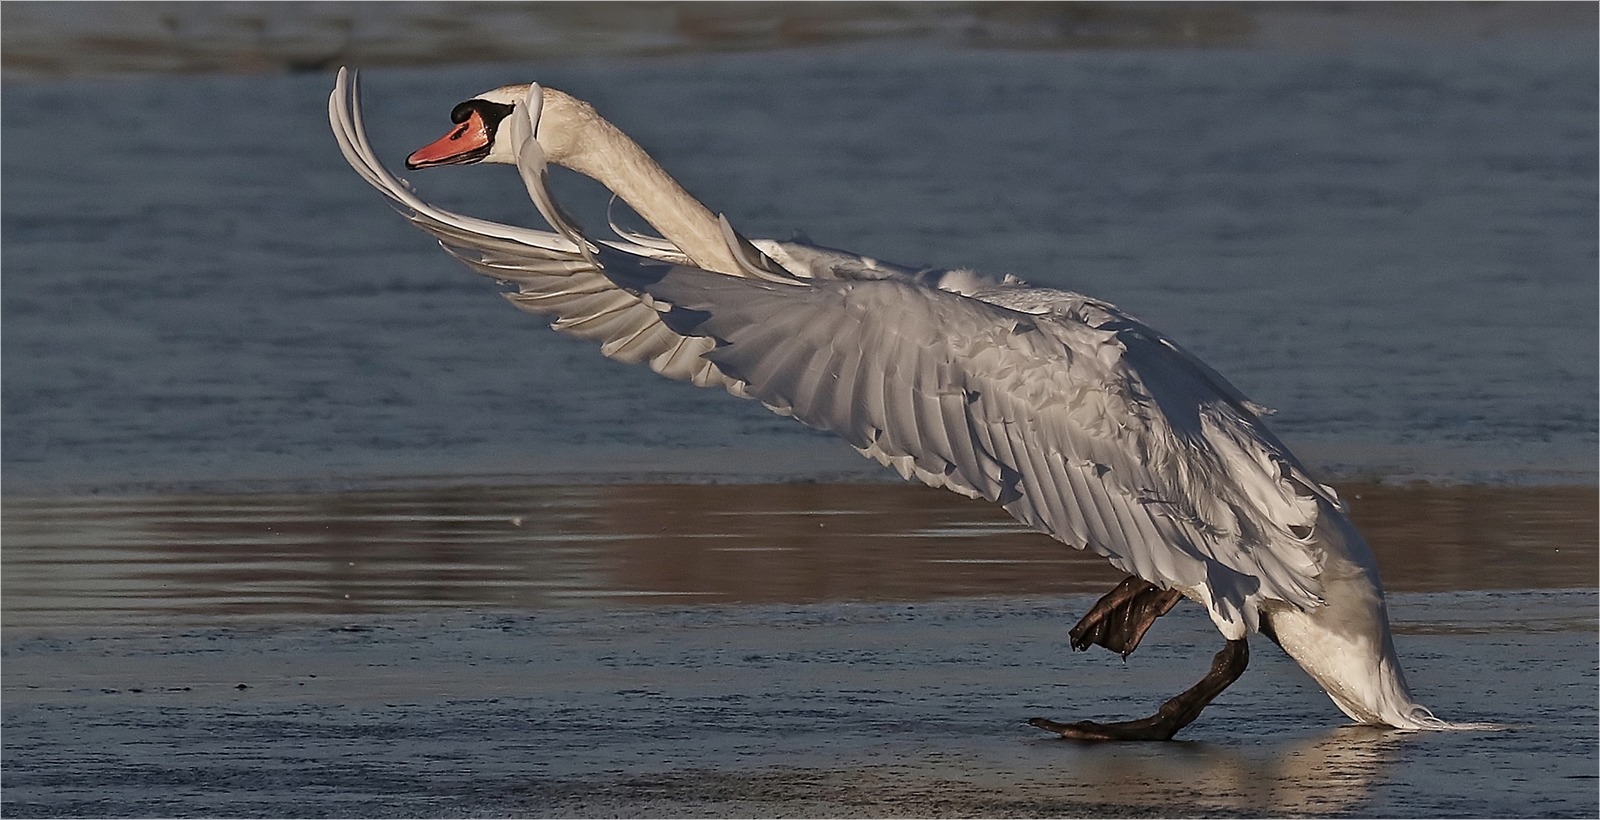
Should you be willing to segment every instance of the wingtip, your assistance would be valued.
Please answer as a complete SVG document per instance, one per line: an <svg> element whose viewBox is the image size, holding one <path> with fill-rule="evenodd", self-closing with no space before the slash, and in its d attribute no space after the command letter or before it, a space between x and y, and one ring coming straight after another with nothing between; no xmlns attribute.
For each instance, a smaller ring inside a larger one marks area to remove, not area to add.
<svg viewBox="0 0 1600 820"><path fill-rule="evenodd" d="M529 83L529 89L524 99L525 113L529 123L531 133L536 140L542 113L543 90L539 82Z"/></svg>
<svg viewBox="0 0 1600 820"><path fill-rule="evenodd" d="M343 90L354 86L358 80L359 74L359 69L354 69L347 66L340 66L336 74L336 90Z"/></svg>
<svg viewBox="0 0 1600 820"><path fill-rule="evenodd" d="M737 265L743 277L772 282L793 283L793 278L782 267L772 260L734 229L725 214L719 213L717 217L720 230L726 246Z"/></svg>

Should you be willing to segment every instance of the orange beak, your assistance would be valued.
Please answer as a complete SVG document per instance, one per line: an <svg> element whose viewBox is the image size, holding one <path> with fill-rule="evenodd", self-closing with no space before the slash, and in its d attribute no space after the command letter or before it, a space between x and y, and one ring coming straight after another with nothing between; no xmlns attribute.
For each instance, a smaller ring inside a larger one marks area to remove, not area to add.
<svg viewBox="0 0 1600 820"><path fill-rule="evenodd" d="M491 139L489 131L481 115L473 110L466 120L457 125L443 137L412 153L405 162L406 167L412 170L429 167L474 163L481 160L489 154Z"/></svg>

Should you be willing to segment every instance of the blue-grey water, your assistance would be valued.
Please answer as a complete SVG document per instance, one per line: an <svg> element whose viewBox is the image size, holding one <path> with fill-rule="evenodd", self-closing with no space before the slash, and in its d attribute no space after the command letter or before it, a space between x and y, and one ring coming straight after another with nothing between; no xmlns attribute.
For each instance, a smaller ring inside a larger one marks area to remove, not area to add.
<svg viewBox="0 0 1600 820"><path fill-rule="evenodd" d="M1259 402L1280 409L1273 426L1317 467L1350 476L1593 482L1596 451L1596 57L1592 41L1361 48L1333 53L1186 51L995 52L865 48L369 72L369 130L390 162L441 133L454 102L500 84L534 79L589 99L747 235L785 237L798 228L818 242L904 262L964 266L1077 290L1116 302L1188 345ZM324 121L328 74L146 78L8 84L4 102L3 468L7 495L89 489L155 490L253 481L315 487L424 476L650 474L798 476L876 469L838 444L752 405L600 359L590 344L564 339L496 298L496 285L469 274L393 213L341 160ZM512 171L491 167L411 173L425 195L463 213L538 224ZM605 198L584 179L560 180L581 221L603 227Z"/></svg>

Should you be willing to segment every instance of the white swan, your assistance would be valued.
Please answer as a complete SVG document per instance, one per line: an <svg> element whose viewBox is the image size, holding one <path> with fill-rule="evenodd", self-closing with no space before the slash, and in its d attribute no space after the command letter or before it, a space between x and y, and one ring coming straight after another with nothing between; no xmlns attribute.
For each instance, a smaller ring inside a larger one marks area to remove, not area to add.
<svg viewBox="0 0 1600 820"><path fill-rule="evenodd" d="M555 315L554 329L601 342L601 353L704 386L714 385L841 436L865 455L927 484L999 503L1019 520L1071 546L1093 550L1132 575L1093 607L1071 633L1074 647L1132 652L1152 622L1184 596L1203 606L1227 642L1204 679L1147 719L1107 724L1032 719L1035 726L1078 739L1168 739L1245 670L1248 632L1260 631L1279 644L1356 722L1412 729L1453 728L1412 699L1395 654L1375 560L1332 489L1317 483L1259 419L1263 411L1197 358L1113 306L1075 293L982 278L966 271L918 270L799 242L746 241L682 189L644 151L582 101L536 84L501 87L456 106L451 133L410 156L407 167L483 162L514 164L554 233L471 219L426 204L377 160L364 134L355 79L342 70L330 101L330 121L347 161L411 220L474 270L518 287L506 296L524 310ZM547 160L593 177L624 199L666 239L625 234L619 242L590 240L556 207L544 185Z"/></svg>

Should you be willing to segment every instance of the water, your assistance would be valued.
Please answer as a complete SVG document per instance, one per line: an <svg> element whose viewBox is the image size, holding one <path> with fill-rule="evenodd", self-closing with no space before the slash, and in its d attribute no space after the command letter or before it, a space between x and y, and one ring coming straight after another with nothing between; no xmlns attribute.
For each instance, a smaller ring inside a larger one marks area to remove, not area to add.
<svg viewBox="0 0 1600 820"><path fill-rule="evenodd" d="M1596 202L1594 45L1546 44L1351 50L1332 54L1261 52L986 52L875 48L371 72L368 85L372 138L391 161L437 136L454 101L505 82L535 78L592 100L699 195L751 236L786 236L798 226L816 241L906 262L962 265L1079 290L1116 302L1188 345L1259 402L1281 409L1274 428L1334 475L1593 483L1596 452ZM338 157L325 122L326 75L267 77L166 77L8 85L5 99L3 468L7 495L91 490L162 491L178 487L349 486L397 477L585 475L592 456L617 473L617 453L680 463L701 479L744 472L718 452L825 450L837 458L787 469L782 459L757 459L770 479L870 469L837 443L745 403L601 360L588 344L564 339L494 298L495 285L468 274L390 212ZM504 221L536 220L513 174L501 167L418 172L414 181L445 207ZM602 225L604 196L581 180L559 179L581 220Z"/></svg>

